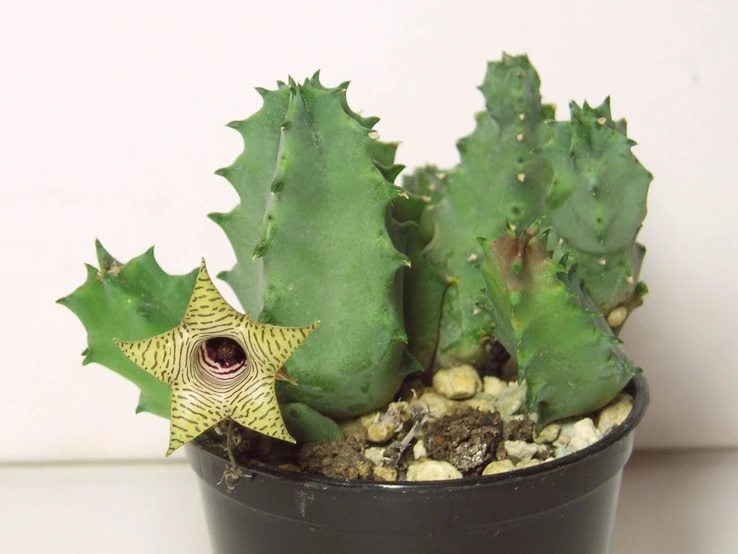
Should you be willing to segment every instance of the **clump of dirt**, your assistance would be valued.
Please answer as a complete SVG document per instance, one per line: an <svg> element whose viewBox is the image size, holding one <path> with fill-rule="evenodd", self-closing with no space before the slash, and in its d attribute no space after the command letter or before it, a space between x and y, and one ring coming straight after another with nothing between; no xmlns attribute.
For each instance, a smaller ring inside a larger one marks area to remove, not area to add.
<svg viewBox="0 0 738 554"><path fill-rule="evenodd" d="M528 442L533 440L534 422L529 419L512 419L504 424L503 431L504 440L520 440Z"/></svg>
<svg viewBox="0 0 738 554"><path fill-rule="evenodd" d="M348 480L367 479L373 474L373 465L363 454L365 445L355 436L350 436L346 439L342 439L329 443L306 443L298 450L297 461L302 471L318 474L333 478Z"/></svg>
<svg viewBox="0 0 738 554"><path fill-rule="evenodd" d="M485 412L472 408L466 408L457 410L430 423L425 430L424 445L429 459L449 462L466 475L475 475L481 472L482 466L495 456L496 449L503 436L503 431L501 419L498 413Z"/></svg>
<svg viewBox="0 0 738 554"><path fill-rule="evenodd" d="M496 446L494 454L495 460L499 461L507 459L507 451L505 447L504 441L499 441Z"/></svg>

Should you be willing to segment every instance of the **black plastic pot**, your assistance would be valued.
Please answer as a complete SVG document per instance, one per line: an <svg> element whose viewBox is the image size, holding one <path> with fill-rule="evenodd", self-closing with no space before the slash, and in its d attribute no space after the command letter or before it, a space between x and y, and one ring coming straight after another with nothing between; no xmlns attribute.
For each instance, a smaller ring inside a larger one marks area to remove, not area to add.
<svg viewBox="0 0 738 554"><path fill-rule="evenodd" d="M220 481L227 462L195 445L187 447L188 458L199 476L214 554L291 553L339 554L424 553L606 554L609 550L623 468L631 454L635 430L649 401L646 380L640 375L629 384L636 404L623 425L599 442L564 459L506 474L452 481L413 483L346 482L281 471L257 463L243 468L250 478L241 478L229 495Z"/></svg>

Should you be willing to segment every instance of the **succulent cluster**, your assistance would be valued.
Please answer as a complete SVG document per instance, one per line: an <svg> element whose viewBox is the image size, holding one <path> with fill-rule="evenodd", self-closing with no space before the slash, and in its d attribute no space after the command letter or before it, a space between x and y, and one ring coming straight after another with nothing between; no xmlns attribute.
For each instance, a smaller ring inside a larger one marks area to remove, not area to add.
<svg viewBox="0 0 738 554"><path fill-rule="evenodd" d="M530 387L529 409L538 409L542 422L598 409L614 396L637 370L630 365L614 337L632 310L640 304L647 288L637 280L645 250L635 239L646 213L646 198L651 176L630 152L633 141L627 138L625 120L613 121L608 98L598 108L571 103L571 121L553 122L554 108L541 102L539 78L526 56L504 56L500 62L491 62L481 88L487 108L478 114L475 132L457 142L461 162L449 171L423 167L405 181L405 187L425 201L415 245L410 255L413 268L407 279L407 291L432 290L434 294L410 295L407 324L414 355L429 369L466 363L480 365L486 356L485 339L492 334L520 364L519 379L527 379ZM582 324L575 328L560 325L563 313L576 307ZM608 358L608 363L598 368L596 358L580 358L582 343ZM551 303L544 283L558 292L560 304Z"/></svg>
<svg viewBox="0 0 738 554"><path fill-rule="evenodd" d="M407 374L463 364L483 365L492 340L498 340L519 363L519 378L529 383L529 410L538 412L540 423L597 409L613 399L636 371L622 352L615 334L646 291L637 280L645 249L634 241L643 219L650 175L631 154L624 121L612 121L608 100L597 108L572 104L570 122L553 122L554 108L541 102L539 77L525 56L507 56L490 64L481 88L486 104L471 135L459 141L460 163L453 169L421 168L405 178L402 188L393 183L404 167L395 163L396 144L382 143L373 127L379 119L360 116L348 107L345 83L330 89L321 84L317 75L299 84L291 80L272 91L259 89L264 106L248 119L229 124L244 137L245 150L232 165L218 171L238 191L240 202L230 213L209 216L225 231L238 259L233 269L218 275L232 287L244 309L265 329L319 327L299 346L290 342L284 369L272 368L268 376L290 434L301 442L341 437L336 421L370 412L390 403ZM156 264L151 251L126 263L118 262L98 244L99 269L89 266L87 283L60 301L77 314L89 332L85 361L104 364L141 387L139 409L168 417L175 386L151 375L135 356L126 356L113 340L142 341L176 329L194 302L198 269L185 276L169 276ZM256 348L219 328L198 343L212 380L244 361L233 357L234 347L252 356ZM222 335L236 340L229 353L216 358L216 346Z"/></svg>

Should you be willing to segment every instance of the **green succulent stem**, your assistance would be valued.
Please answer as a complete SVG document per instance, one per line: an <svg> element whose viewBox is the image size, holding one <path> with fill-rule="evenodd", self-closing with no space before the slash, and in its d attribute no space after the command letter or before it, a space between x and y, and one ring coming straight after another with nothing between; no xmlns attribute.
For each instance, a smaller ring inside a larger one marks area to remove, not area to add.
<svg viewBox="0 0 738 554"><path fill-rule="evenodd" d="M481 268L487 285L486 293L489 300L489 312L494 320L496 337L518 362L520 381L525 380L528 386L528 410L537 411L539 427L558 419L590 413L609 403L639 370L634 367L620 347L620 343L592 301L581 288L575 276L548 257L545 246L547 237L532 229L518 236L506 235L488 244L488 255Z"/></svg>
<svg viewBox="0 0 738 554"><path fill-rule="evenodd" d="M178 325L183 317L198 272L197 268L186 275L172 276L163 271L154 258L153 248L125 263L119 261L109 254L98 240L96 246L99 269L88 264L86 282L71 294L57 301L74 312L86 328L88 346L84 353L83 364L96 363L106 366L138 386L141 392L136 412L147 412L168 418L170 414L170 386L153 377L123 355L112 339L139 340L160 334Z"/></svg>
<svg viewBox="0 0 738 554"><path fill-rule="evenodd" d="M219 277L227 282L234 291L244 309L257 314L263 306L263 273L262 262L252 258L253 249L261 237L264 214L274 179L274 172L281 136L280 126L284 120L290 98L290 89L282 83L277 90L256 89L264 100L260 110L245 120L231 122L228 126L234 129L243 137L245 151L229 166L215 172L229 181L239 195L239 204L228 213L213 213L208 216L222 228L232 245L236 256L236 264L231 270L220 273Z"/></svg>
<svg viewBox="0 0 738 554"><path fill-rule="evenodd" d="M253 256L263 261L264 305L259 320L279 325L289 320L294 326L308 320L321 320L321 327L287 364L287 371L297 379L297 385L281 385L280 394L284 401L299 402L323 413L339 418L362 414L390 401L410 367L404 362L406 337L403 326L401 271L409 261L391 240L395 230L387 227L392 203L403 192L387 180L399 171L393 162L395 146L378 143L372 127L377 118L363 118L348 109L345 86L325 88L316 76L300 84L289 84L290 101L283 121L270 198L259 243L255 245Z"/></svg>
<svg viewBox="0 0 738 554"><path fill-rule="evenodd" d="M571 121L551 123L554 132L552 140L535 151L552 165L553 177L546 201L546 221L552 228L549 245L555 259L566 259L569 268L575 268L585 290L604 315L621 306L629 306L628 313L639 304L638 280L645 250L635 239L646 214L646 197L652 176L638 161L630 150L635 143L625 135L627 127L624 120L613 120L610 109L610 102L607 98L601 106L593 108L586 103L581 108L575 103L571 103Z"/></svg>
<svg viewBox="0 0 738 554"><path fill-rule="evenodd" d="M408 245L413 267L405 300L411 350L429 369L465 363L480 365L487 355L484 347L493 323L483 308L483 281L475 266L484 254L475 237L500 237L508 226L520 230L536 222L548 229L546 248L552 258L577 274L578 281L617 333L628 316L641 302L646 289L639 279L645 248L635 241L646 212L646 197L651 176L631 153L633 142L626 136L627 122L612 119L609 97L599 106L571 104L571 121L553 122L554 108L541 102L539 77L526 57L504 55L501 61L490 63L481 89L487 108L476 116L477 126L473 133L457 142L461 162L446 173L434 168L422 168L405 181L409 191L427 203L419 218L421 230Z"/></svg>
<svg viewBox="0 0 738 554"><path fill-rule="evenodd" d="M489 62L486 75L480 89L485 99L486 110L476 115L477 124L473 134L456 142L461 162L445 174L443 184L431 198L428 208L432 213L434 235L417 258L426 270L418 277L427 283L442 276L446 288L439 307L437 295L411 301L416 304L426 303L425 309L413 311L422 319L409 322L414 344L438 343L435 365L446 366L462 363L480 364L485 356L484 339L490 335L490 318L478 305L485 299L481 292L485 284L475 265L485 254L475 238L480 236L495 237L503 233L506 225L527 226L540 217L551 176L550 165L530 152L548 138L550 132L544 122L553 116L553 108L541 103L539 77L526 56L504 56L500 62ZM422 321L431 311L439 310L440 323L435 341L427 336L429 331ZM415 179L419 182L426 178L421 172ZM429 288L432 284L417 285L418 289Z"/></svg>

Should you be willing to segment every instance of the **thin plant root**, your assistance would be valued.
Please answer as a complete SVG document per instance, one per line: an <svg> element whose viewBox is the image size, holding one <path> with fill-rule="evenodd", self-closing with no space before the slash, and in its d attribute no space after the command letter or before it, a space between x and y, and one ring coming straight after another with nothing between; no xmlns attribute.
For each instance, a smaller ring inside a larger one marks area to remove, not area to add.
<svg viewBox="0 0 738 554"><path fill-rule="evenodd" d="M224 470L223 475L217 485L225 484L226 490L229 494L235 489L235 485L241 477L245 477L250 478L251 476L241 470L236 461L234 451L234 446L238 446L240 442L240 435L234 435L234 424L233 420L229 419L226 437L227 443L226 449L229 461Z"/></svg>

